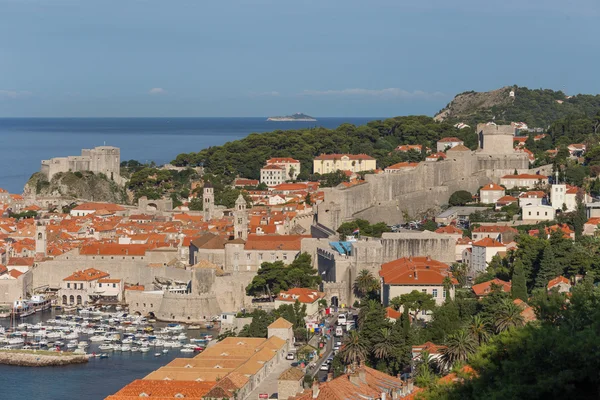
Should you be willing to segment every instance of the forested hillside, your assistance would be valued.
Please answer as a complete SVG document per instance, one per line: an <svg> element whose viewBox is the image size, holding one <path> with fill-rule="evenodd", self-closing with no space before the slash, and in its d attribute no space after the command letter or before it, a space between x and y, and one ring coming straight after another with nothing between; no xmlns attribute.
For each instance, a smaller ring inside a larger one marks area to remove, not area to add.
<svg viewBox="0 0 600 400"><path fill-rule="evenodd" d="M300 130L277 131L250 135L246 138L192 153L181 154L171 163L177 166L193 166L202 165L208 173L259 179L260 169L270 157L292 157L301 161L302 169L299 179L307 179L312 170L312 161L315 156L324 153L364 153L377 158L379 168L384 168L392 164L403 161L420 161L424 155L398 152L393 151L399 144L422 144L434 150L438 139L448 136L455 136L464 140L466 145L474 149L476 145L476 136L473 129L464 129L460 130L445 122L437 122L426 116L407 116L373 121L361 126L344 124L335 129L316 128Z"/></svg>
<svg viewBox="0 0 600 400"><path fill-rule="evenodd" d="M458 95L442 110L436 115L436 119L454 123L463 122L473 126L479 123L493 120L497 123L524 122L531 127L547 128L553 122L571 115L579 115L591 117L597 114L600 110L600 95L576 95L571 97L567 96L561 91L555 91L547 89L531 89L516 86L506 87L488 92L465 92ZM510 91L514 91L514 97L510 97Z"/></svg>

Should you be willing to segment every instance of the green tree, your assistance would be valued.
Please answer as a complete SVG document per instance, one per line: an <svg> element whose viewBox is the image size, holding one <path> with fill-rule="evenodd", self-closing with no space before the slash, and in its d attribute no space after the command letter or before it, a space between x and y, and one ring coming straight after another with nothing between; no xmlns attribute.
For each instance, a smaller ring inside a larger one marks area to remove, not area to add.
<svg viewBox="0 0 600 400"><path fill-rule="evenodd" d="M203 209L203 202L201 198L197 198L197 197L191 200L188 205L188 208L193 211L202 211Z"/></svg>
<svg viewBox="0 0 600 400"><path fill-rule="evenodd" d="M493 316L493 326L496 332L499 333L510 329L516 327L522 326L524 323L524 319L521 313L520 307L515 304L509 299L504 299L496 310Z"/></svg>
<svg viewBox="0 0 600 400"><path fill-rule="evenodd" d="M463 206L472 201L472 194L469 192L464 190L460 190L455 192L450 196L448 203L452 206Z"/></svg>
<svg viewBox="0 0 600 400"><path fill-rule="evenodd" d="M413 310L413 321L416 321L419 313L422 311L427 311L432 310L435 305L435 301L431 295L415 290L411 292L400 296L400 302L404 307L404 311L408 313Z"/></svg>
<svg viewBox="0 0 600 400"><path fill-rule="evenodd" d="M517 260L514 265L511 284L511 294L513 299L520 299L526 302L528 298L527 291L527 287L526 280L523 263L519 260Z"/></svg>
<svg viewBox="0 0 600 400"><path fill-rule="evenodd" d="M255 310L251 314L247 315L252 317L252 322L241 329L238 336L241 337L249 337L266 338L268 331L267 327L275 320L275 317L271 314L263 310Z"/></svg>
<svg viewBox="0 0 600 400"><path fill-rule="evenodd" d="M555 258L554 252L551 245L547 245L543 253L543 256L540 263L540 268L536 278L536 288L542 288L546 286L550 280L561 274L562 268Z"/></svg>
<svg viewBox="0 0 600 400"><path fill-rule="evenodd" d="M453 334L450 334L444 343L445 347L440 350L442 363L447 368L449 368L457 362L464 362L477 350L477 343L474 337L465 330L460 330Z"/></svg>
<svg viewBox="0 0 600 400"><path fill-rule="evenodd" d="M356 296L360 298L364 298L371 292L376 292L379 288L379 282L375 279L370 271L366 269L362 269L359 273L354 282L353 287Z"/></svg>
<svg viewBox="0 0 600 400"><path fill-rule="evenodd" d="M437 223L436 223L432 220L427 220L422 226L422 228L423 230L434 231L438 228Z"/></svg>
<svg viewBox="0 0 600 400"><path fill-rule="evenodd" d="M367 351L367 347L365 343L363 338L359 335L357 331L352 330L349 335L345 339L343 343L343 349L340 353L342 356L342 358L346 364L358 364L366 359Z"/></svg>
<svg viewBox="0 0 600 400"><path fill-rule="evenodd" d="M392 330L389 328L381 328L379 335L377 337L377 342L373 347L373 352L376 358L380 359L384 359L390 357L394 350L394 345L392 341Z"/></svg>
<svg viewBox="0 0 600 400"><path fill-rule="evenodd" d="M470 323L468 327L469 332L475 340L478 345L481 345L485 343L490 339L491 335L489 324L479 315L475 315Z"/></svg>

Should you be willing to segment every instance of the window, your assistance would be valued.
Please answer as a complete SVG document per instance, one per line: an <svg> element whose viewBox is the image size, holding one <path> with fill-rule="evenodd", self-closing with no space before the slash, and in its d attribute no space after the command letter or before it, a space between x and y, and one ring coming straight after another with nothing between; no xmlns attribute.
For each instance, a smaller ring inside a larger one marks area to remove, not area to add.
<svg viewBox="0 0 600 400"><path fill-rule="evenodd" d="M427 289L422 289L423 294L424 293L427 293Z"/></svg>
<svg viewBox="0 0 600 400"><path fill-rule="evenodd" d="M70 288L70 283L67 283L67 288Z"/></svg>
<svg viewBox="0 0 600 400"><path fill-rule="evenodd" d="M258 256L259 260L263 260L263 254L262 253L258 253Z"/></svg>
<svg viewBox="0 0 600 400"><path fill-rule="evenodd" d="M423 316L427 315L427 311L425 310L424 310L421 312Z"/></svg>
<svg viewBox="0 0 600 400"><path fill-rule="evenodd" d="M447 295L447 292L444 288L443 293L443 298L445 299Z"/></svg>
<svg viewBox="0 0 600 400"><path fill-rule="evenodd" d="M113 288L116 288L116 283L113 283Z"/></svg>
<svg viewBox="0 0 600 400"><path fill-rule="evenodd" d="M539 210L537 213L537 216L539 216Z"/></svg>
<svg viewBox="0 0 600 400"><path fill-rule="evenodd" d="M99 283L98 286L101 287L102 287L102 283Z"/></svg>
<svg viewBox="0 0 600 400"><path fill-rule="evenodd" d="M531 211L530 212L529 210L528 215L531 216Z"/></svg>
<svg viewBox="0 0 600 400"><path fill-rule="evenodd" d="M548 212L545 212L545 216L549 215L548 214Z"/></svg>
<svg viewBox="0 0 600 400"><path fill-rule="evenodd" d="M438 289L432 289L432 297L437 298L438 294Z"/></svg>
<svg viewBox="0 0 600 400"><path fill-rule="evenodd" d="M246 254L247 260L251 260L251 254L249 253Z"/></svg>
<svg viewBox="0 0 600 400"><path fill-rule="evenodd" d="M287 260L287 253L284 253L283 256L283 260Z"/></svg>

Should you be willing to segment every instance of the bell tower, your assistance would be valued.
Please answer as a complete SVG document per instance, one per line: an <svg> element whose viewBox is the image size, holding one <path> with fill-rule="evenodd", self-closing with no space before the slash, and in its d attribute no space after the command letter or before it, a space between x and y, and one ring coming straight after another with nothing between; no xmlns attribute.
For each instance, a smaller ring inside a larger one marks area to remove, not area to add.
<svg viewBox="0 0 600 400"><path fill-rule="evenodd" d="M246 209L246 201L241 193L236 200L235 204L234 217L234 233L235 239L240 239L247 240L248 234L248 217Z"/></svg>
<svg viewBox="0 0 600 400"><path fill-rule="evenodd" d="M203 200L204 220L207 221L212 219L214 215L214 189L211 183L207 181L204 185L203 192Z"/></svg>
<svg viewBox="0 0 600 400"><path fill-rule="evenodd" d="M47 246L46 227L39 222L36 225L36 239L35 244L36 254L40 255L44 257L47 255Z"/></svg>

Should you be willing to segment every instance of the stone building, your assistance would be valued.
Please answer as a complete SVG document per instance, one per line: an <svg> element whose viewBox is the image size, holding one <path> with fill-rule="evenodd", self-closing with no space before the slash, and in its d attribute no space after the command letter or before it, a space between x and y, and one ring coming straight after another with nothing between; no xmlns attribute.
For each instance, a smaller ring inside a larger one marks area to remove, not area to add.
<svg viewBox="0 0 600 400"><path fill-rule="evenodd" d="M110 179L120 182L120 149L112 146L101 146L91 149L83 149L80 156L72 156L52 158L41 162L41 172L50 180L56 174L60 172L75 172L90 171L96 173L103 173Z"/></svg>
<svg viewBox="0 0 600 400"><path fill-rule="evenodd" d="M303 390L303 384L304 372L296 367L291 367L280 375L278 379L277 385L278 391L278 399L288 399L294 396L299 393Z"/></svg>
<svg viewBox="0 0 600 400"><path fill-rule="evenodd" d="M288 180L295 180L300 173L301 165L300 161L287 157L275 157L277 158L272 158L266 161L265 166L260 171L260 182L268 185L269 186L276 186Z"/></svg>
<svg viewBox="0 0 600 400"><path fill-rule="evenodd" d="M214 189L211 183L207 181L204 185L203 192L203 204L204 220L207 221L211 220L214 216L214 205L215 207L214 198Z"/></svg>
<svg viewBox="0 0 600 400"><path fill-rule="evenodd" d="M241 193L236 200L235 205L235 209L233 214L234 218L234 237L238 239L246 240L248 237L248 214L246 210L246 201Z"/></svg>
<svg viewBox="0 0 600 400"><path fill-rule="evenodd" d="M338 170L356 172L376 170L376 160L373 158L365 154L323 154L316 157L313 162L313 172L316 174L325 174L334 172Z"/></svg>

